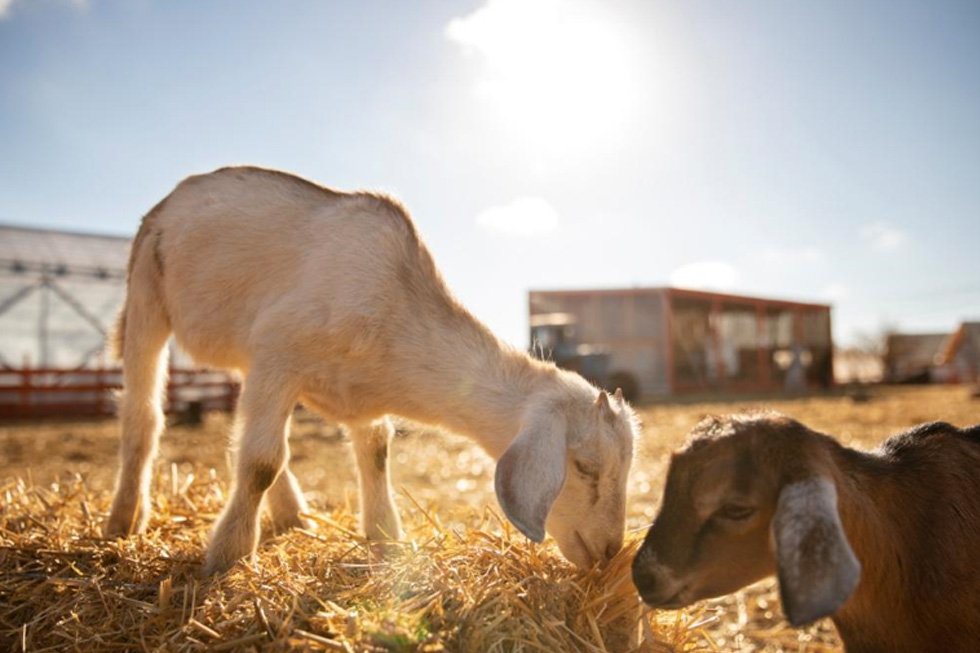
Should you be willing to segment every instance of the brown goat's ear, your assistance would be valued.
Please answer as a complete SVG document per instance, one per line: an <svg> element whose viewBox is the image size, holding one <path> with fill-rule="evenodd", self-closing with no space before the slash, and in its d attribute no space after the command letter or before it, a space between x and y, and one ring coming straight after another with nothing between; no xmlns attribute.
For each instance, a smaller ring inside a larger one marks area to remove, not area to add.
<svg viewBox="0 0 980 653"><path fill-rule="evenodd" d="M772 534L775 542L780 592L784 612L792 625L800 626L836 612L852 593L859 581L861 567L843 531L837 508L837 497L835 485L825 477L815 477L784 486L780 493L772 523Z"/></svg>
<svg viewBox="0 0 980 653"><path fill-rule="evenodd" d="M522 533L535 542L540 542L544 539L547 516L565 481L566 463L566 453L565 424L563 419L553 418L533 423L521 431L498 461L495 473L495 489L498 500L505 515Z"/></svg>

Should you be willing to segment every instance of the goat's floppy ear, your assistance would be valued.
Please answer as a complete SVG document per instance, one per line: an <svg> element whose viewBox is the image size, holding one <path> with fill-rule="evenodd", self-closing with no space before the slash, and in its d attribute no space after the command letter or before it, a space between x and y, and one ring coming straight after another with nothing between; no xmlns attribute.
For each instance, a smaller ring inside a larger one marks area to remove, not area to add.
<svg viewBox="0 0 980 653"><path fill-rule="evenodd" d="M772 533L775 543L780 591L783 608L791 624L800 626L834 613L849 597L859 582L861 567L844 533L837 509L837 497L835 485L825 477L815 477L784 486L780 493L772 523Z"/></svg>
<svg viewBox="0 0 980 653"><path fill-rule="evenodd" d="M546 518L564 483L566 467L566 442L564 432L564 420L554 419L545 424L537 423L524 427L497 463L495 475L495 489L498 500L506 516L522 533L535 542L540 542L544 539Z"/></svg>

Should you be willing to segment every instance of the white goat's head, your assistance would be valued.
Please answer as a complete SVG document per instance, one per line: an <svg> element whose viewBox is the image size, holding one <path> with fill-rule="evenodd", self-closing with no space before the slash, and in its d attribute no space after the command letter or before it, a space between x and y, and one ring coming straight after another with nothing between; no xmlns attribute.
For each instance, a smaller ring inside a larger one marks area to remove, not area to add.
<svg viewBox="0 0 980 653"><path fill-rule="evenodd" d="M603 391L592 390L587 395L541 398L531 404L520 432L498 462L495 483L498 499L508 519L533 541L542 541L546 530L554 537L565 557L583 569L608 560L621 548L624 536L626 485L638 422L619 390L612 396Z"/></svg>

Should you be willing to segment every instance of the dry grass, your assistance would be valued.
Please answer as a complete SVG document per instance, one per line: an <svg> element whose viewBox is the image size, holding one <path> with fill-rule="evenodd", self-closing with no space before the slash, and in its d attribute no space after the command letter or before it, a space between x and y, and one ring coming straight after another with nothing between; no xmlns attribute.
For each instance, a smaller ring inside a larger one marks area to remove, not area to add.
<svg viewBox="0 0 980 653"><path fill-rule="evenodd" d="M202 428L173 428L164 439L155 489L155 515L145 536L109 542L97 537L108 505L115 459L115 426L105 422L0 425L0 650L165 650L512 651L628 651L643 634L642 651L839 651L832 625L825 621L800 632L787 626L781 616L773 580L685 611L641 615L629 578L630 549L623 552L604 573L574 571L550 545L534 546L498 518L492 496L492 463L466 439L427 431L413 431L395 443L394 479L409 538L382 556L357 535L354 486L345 439L334 429L314 420L298 420L292 442L295 470L309 492L318 529L265 539L255 566L240 565L221 577L202 580L197 573L207 533L222 505L226 479L223 443L229 418L214 414ZM961 425L980 421L980 403L961 387L879 391L869 403L854 403L846 398L818 398L767 403L854 445L871 446L892 433L919 422L940 418ZM747 404L658 405L641 411L647 425L631 478L629 517L632 550L655 512L668 454L703 413L743 410Z"/></svg>
<svg viewBox="0 0 980 653"><path fill-rule="evenodd" d="M356 520L345 508L315 515L319 530L294 532L264 542L255 566L242 565L215 579L198 578L198 563L207 530L222 505L223 485L206 473L202 478L162 477L156 488L157 515L147 536L109 542L98 539L99 516L108 508L107 494L90 492L81 477L45 488L13 480L4 489L0 585L3 629L0 644L3 650L105 650L122 649L183 650L293 647L347 651L627 650L639 615L628 575L629 557L624 551L607 574L575 572L548 548L531 545L487 510L475 529L446 528L428 511L418 508L409 528L410 539L381 555L355 533ZM679 644L687 634L684 629L667 631L656 623L659 636Z"/></svg>

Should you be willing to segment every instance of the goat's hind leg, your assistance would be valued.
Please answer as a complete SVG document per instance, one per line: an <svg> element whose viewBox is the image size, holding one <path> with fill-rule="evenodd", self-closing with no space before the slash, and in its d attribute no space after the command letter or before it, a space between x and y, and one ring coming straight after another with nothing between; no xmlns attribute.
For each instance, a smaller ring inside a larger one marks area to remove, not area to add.
<svg viewBox="0 0 980 653"><path fill-rule="evenodd" d="M272 521L274 531L278 533L294 528L308 528L312 526L300 514L308 512L308 507L298 482L287 466L269 489L266 496L266 508Z"/></svg>
<svg viewBox="0 0 980 653"><path fill-rule="evenodd" d="M164 417L161 407L163 388L166 376L167 340L170 334L169 322L154 294L130 292L126 302L123 336L123 359L124 391L121 395L119 409L121 431L120 464L113 502L103 531L108 538L142 532L145 528L151 511L150 490L153 460L156 454L159 437L164 425ZM134 275L141 271L138 267Z"/></svg>
<svg viewBox="0 0 980 653"><path fill-rule="evenodd" d="M393 503L389 478L389 464L388 455L389 445L394 433L394 428L389 418L385 417L374 422L348 426L356 457L360 484L360 505L364 532L370 540L402 539L402 529L397 511Z"/></svg>
<svg viewBox="0 0 980 653"><path fill-rule="evenodd" d="M284 470L288 457L288 428L297 393L283 387L281 375L264 375L254 368L246 380L239 405L239 442L236 477L230 500L214 528L206 556L205 573L210 574L225 570L241 558L253 554L257 546L259 534L259 511L266 493Z"/></svg>

